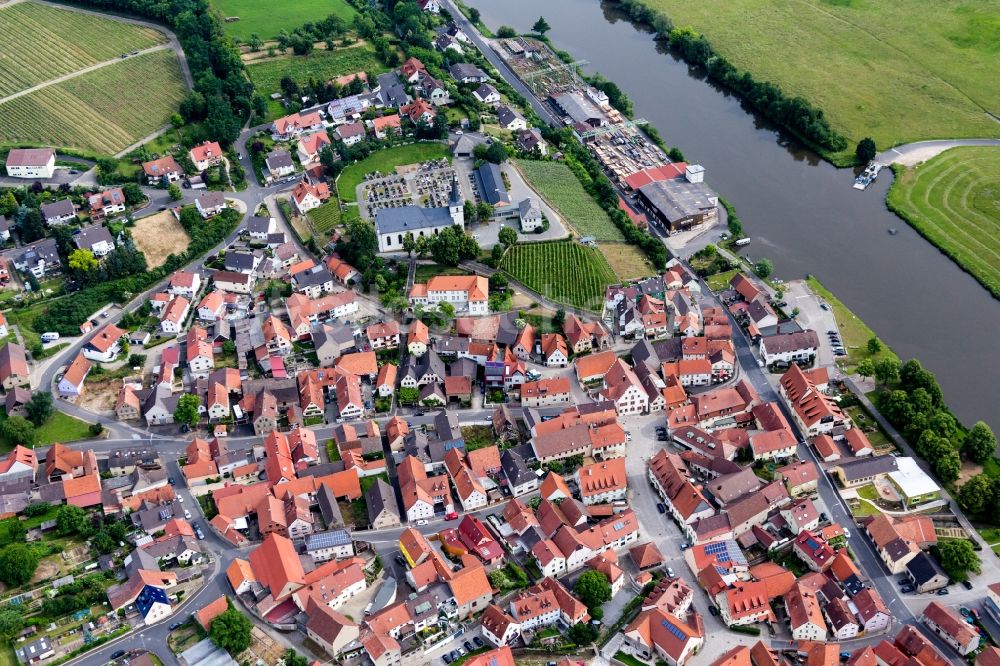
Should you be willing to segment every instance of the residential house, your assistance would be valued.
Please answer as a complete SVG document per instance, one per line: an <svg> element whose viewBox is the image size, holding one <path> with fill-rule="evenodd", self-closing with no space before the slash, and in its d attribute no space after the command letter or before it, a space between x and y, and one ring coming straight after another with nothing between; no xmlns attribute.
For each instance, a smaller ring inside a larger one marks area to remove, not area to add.
<svg viewBox="0 0 1000 666"><path fill-rule="evenodd" d="M300 164L304 167L319 163L320 159L320 154L324 148L331 148L331 143L329 138L325 132L317 132L317 133L306 135L299 139L297 146L297 154Z"/></svg>
<svg viewBox="0 0 1000 666"><path fill-rule="evenodd" d="M269 152L265 159L265 164L269 176L272 180L293 175L295 171L295 165L291 155L288 151L281 149L276 149Z"/></svg>
<svg viewBox="0 0 1000 666"><path fill-rule="evenodd" d="M5 168L8 176L15 178L24 178L47 179L52 178L54 174L56 151L51 148L32 148L26 149L14 148L8 152L5 163Z"/></svg>
<svg viewBox="0 0 1000 666"><path fill-rule="evenodd" d="M121 339L128 333L111 323L101 329L84 344L81 351L84 357L90 360L105 363L111 363L121 352Z"/></svg>
<svg viewBox="0 0 1000 666"><path fill-rule="evenodd" d="M968 624L962 616L951 607L932 601L924 610L920 618L928 628L942 640L963 656L968 655L979 647L980 635L972 625Z"/></svg>
<svg viewBox="0 0 1000 666"><path fill-rule="evenodd" d="M71 199L61 199L56 201L41 204L39 208L40 214L47 225L52 226L65 224L75 219L77 215L76 207Z"/></svg>
<svg viewBox="0 0 1000 666"><path fill-rule="evenodd" d="M189 156L193 163L197 171L202 172L206 170L211 166L222 163L224 158L224 154L218 142L212 142L206 141L196 146L189 151Z"/></svg>
<svg viewBox="0 0 1000 666"><path fill-rule="evenodd" d="M0 382L5 390L9 391L18 386L30 386L30 371L27 363L25 350L22 345L12 342L8 342L0 348Z"/></svg>
<svg viewBox="0 0 1000 666"><path fill-rule="evenodd" d="M108 228L97 225L91 225L76 232L73 237L74 243L79 249L89 250L97 258L102 258L111 252L115 247L114 240Z"/></svg>
<svg viewBox="0 0 1000 666"><path fill-rule="evenodd" d="M64 398L71 398L78 397L83 391L83 384L93 365L81 354L77 355L67 368L59 382L57 388L59 395Z"/></svg>
<svg viewBox="0 0 1000 666"><path fill-rule="evenodd" d="M223 193L215 191L205 191L196 200L196 207L199 213L203 218L207 219L220 213L226 208L226 201Z"/></svg>
<svg viewBox="0 0 1000 666"><path fill-rule="evenodd" d="M330 191L328 186L324 183L311 184L303 180L296 184L291 193L291 197L296 210L300 214L304 214L308 211L318 207L330 198Z"/></svg>
<svg viewBox="0 0 1000 666"><path fill-rule="evenodd" d="M110 188L99 193L83 195L89 208L89 212L92 220L96 221L100 221L109 216L122 213L126 210L126 203L125 196L121 188Z"/></svg>
<svg viewBox="0 0 1000 666"><path fill-rule="evenodd" d="M183 171L175 159L171 154L158 159L144 162L142 166L147 183L151 186L156 186L161 184L164 180L168 183L178 182L184 175Z"/></svg>

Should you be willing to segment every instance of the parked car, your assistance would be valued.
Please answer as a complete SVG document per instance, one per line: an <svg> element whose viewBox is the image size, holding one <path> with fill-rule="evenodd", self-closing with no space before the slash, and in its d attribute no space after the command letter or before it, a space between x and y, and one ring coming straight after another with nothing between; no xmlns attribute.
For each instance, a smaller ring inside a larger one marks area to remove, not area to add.
<svg viewBox="0 0 1000 666"><path fill-rule="evenodd" d="M443 660L445 664L450 664L453 660L450 654L451 653L447 653L442 656L442 660Z"/></svg>
<svg viewBox="0 0 1000 666"><path fill-rule="evenodd" d="M935 593L939 596L949 595L949 591L948 587L944 587L940 589Z"/></svg>
<svg viewBox="0 0 1000 666"><path fill-rule="evenodd" d="M973 586L971 582L967 580L966 581L962 581L962 583L963 587L967 590L972 590Z"/></svg>
<svg viewBox="0 0 1000 666"><path fill-rule="evenodd" d="M111 654L111 659L113 660L118 659L124 656L125 654L125 650L117 650Z"/></svg>
<svg viewBox="0 0 1000 666"><path fill-rule="evenodd" d="M473 651L474 649L473 645L472 645L471 641L465 641L463 644L464 648L468 651Z"/></svg>
<svg viewBox="0 0 1000 666"><path fill-rule="evenodd" d="M708 610L709 608L709 613L714 616L718 616L719 612L718 608L714 605L709 605Z"/></svg>
<svg viewBox="0 0 1000 666"><path fill-rule="evenodd" d="M914 588L911 584L906 584L901 587L901 592L905 594L914 592Z"/></svg>
<svg viewBox="0 0 1000 666"><path fill-rule="evenodd" d="M183 626L183 622L175 622L170 625L169 624L168 630L173 631Z"/></svg>
<svg viewBox="0 0 1000 666"><path fill-rule="evenodd" d="M675 574L672 568L668 566L666 570L667 574L667 576L671 578L675 577Z"/></svg>
<svg viewBox="0 0 1000 666"><path fill-rule="evenodd" d="M406 562L405 560L401 554L397 553L394 558L397 563L402 566L406 566Z"/></svg>
<svg viewBox="0 0 1000 666"><path fill-rule="evenodd" d="M176 485L176 480L172 477L171 477L168 479L169 485L174 486Z"/></svg>
<svg viewBox="0 0 1000 666"><path fill-rule="evenodd" d="M666 511L666 506L662 503L658 503L657 506L659 513L664 514Z"/></svg>
<svg viewBox="0 0 1000 666"><path fill-rule="evenodd" d="M417 521L417 525L420 526L424 526L428 524L428 521L425 519L421 519Z"/></svg>
<svg viewBox="0 0 1000 666"><path fill-rule="evenodd" d="M482 639L478 636L475 636L473 639L474 644L479 648L484 647L484 643Z"/></svg>

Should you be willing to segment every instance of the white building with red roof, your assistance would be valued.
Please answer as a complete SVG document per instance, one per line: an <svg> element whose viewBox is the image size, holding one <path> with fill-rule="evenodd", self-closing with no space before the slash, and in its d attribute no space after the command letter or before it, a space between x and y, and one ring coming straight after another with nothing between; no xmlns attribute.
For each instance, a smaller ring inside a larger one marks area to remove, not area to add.
<svg viewBox="0 0 1000 666"><path fill-rule="evenodd" d="M297 146L297 154L301 163L304 167L315 163L319 163L321 150L326 147L330 147L331 143L329 138L325 132L320 132L307 135L299 139Z"/></svg>
<svg viewBox="0 0 1000 666"><path fill-rule="evenodd" d="M201 285L201 277L198 272L188 271L175 271L171 276L167 292L173 296L183 296L189 299L193 299L200 289Z"/></svg>
<svg viewBox="0 0 1000 666"><path fill-rule="evenodd" d="M223 150L218 142L212 142L206 141L190 150L189 156L198 171L204 171L211 166L222 163L224 156Z"/></svg>

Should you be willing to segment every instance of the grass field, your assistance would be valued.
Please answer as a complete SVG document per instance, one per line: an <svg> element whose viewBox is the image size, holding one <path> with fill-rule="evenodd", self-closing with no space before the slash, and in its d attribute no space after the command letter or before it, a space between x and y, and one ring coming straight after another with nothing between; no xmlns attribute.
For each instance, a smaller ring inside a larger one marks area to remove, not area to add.
<svg viewBox="0 0 1000 666"><path fill-rule="evenodd" d="M1000 126L983 111L1000 109L1000 86L996 86L996 72L1000 71L1000 5L990 0L961 0L945 4L927 0L880 2L873 0L734 0L724 3L692 3L681 0L644 0L649 6L664 12L679 26L690 26L707 37L716 49L738 68L751 72L757 79L774 82L793 95L800 95L823 110L835 129L849 138L851 157L857 140L872 135L880 149L917 139L1000 136Z"/></svg>
<svg viewBox="0 0 1000 666"><path fill-rule="evenodd" d="M598 248L605 257L616 276L622 280L646 277L656 273L655 269L644 253L635 246L624 243L599 243Z"/></svg>
<svg viewBox="0 0 1000 666"><path fill-rule="evenodd" d="M148 268L152 269L164 264L169 253L179 254L185 251L190 241L187 233L170 211L163 211L154 215L137 220L132 235L137 247L146 257Z"/></svg>
<svg viewBox="0 0 1000 666"><path fill-rule="evenodd" d="M564 163L529 160L517 160L516 165L528 182L561 216L570 225L582 236L592 236L599 240L621 242L624 238L605 212L586 192L572 171Z"/></svg>
<svg viewBox="0 0 1000 666"><path fill-rule="evenodd" d="M166 42L166 35L155 30L68 10L51 7L30 2L22 2L0 9L0 33L3 37L0 53L0 98L91 65L117 58L122 53L143 49Z"/></svg>
<svg viewBox="0 0 1000 666"><path fill-rule="evenodd" d="M365 159L347 166L340 175L337 181L337 189L341 200L351 202L356 201L356 188L363 180L365 175L375 171L384 173L391 172L398 166L449 157L449 152L445 144L436 142L417 142L377 151Z"/></svg>
<svg viewBox="0 0 1000 666"><path fill-rule="evenodd" d="M919 166L899 171L888 195L889 206L952 259L971 274L996 297L1000 299L1000 149L992 147L962 147L949 150Z"/></svg>
<svg viewBox="0 0 1000 666"><path fill-rule="evenodd" d="M881 351L874 355L868 351L867 342L876 334L869 327L828 290L815 277L808 277L807 283L811 290L825 301L830 307L835 317L842 341L848 354L847 360L842 364L852 371L862 359L871 357L876 361L884 357L898 358L893 351L883 343Z"/></svg>
<svg viewBox="0 0 1000 666"><path fill-rule="evenodd" d="M175 52L165 50L134 57L121 62L39 90L0 105L0 143L37 144L77 149L112 155L167 124L187 92Z"/></svg>
<svg viewBox="0 0 1000 666"><path fill-rule="evenodd" d="M325 81L335 77L360 71L379 73L387 71L386 66L381 62L373 48L365 44L332 50L316 50L307 56L283 56L247 64L246 68L249 76L260 93L266 97L272 93L281 91L280 82L283 77L288 76L300 84L305 84L311 79Z"/></svg>
<svg viewBox="0 0 1000 666"><path fill-rule="evenodd" d="M211 4L217 8L223 17L239 17L239 21L222 23L227 34L242 41L246 41L255 33L265 40L277 37L279 32L292 30L308 22L319 21L332 14L339 16L349 23L357 12L344 0L297 0L293 3L280 3L280 10L272 0L211 0Z"/></svg>
<svg viewBox="0 0 1000 666"><path fill-rule="evenodd" d="M41 426L36 428L37 440L37 445L46 446L55 442L66 443L90 437L89 425L85 422L58 411L54 411L51 417ZM13 448L13 445L0 435L0 451L7 451ZM4 413L0 418L0 423L7 418Z"/></svg>
<svg viewBox="0 0 1000 666"><path fill-rule="evenodd" d="M600 309L606 287L618 281L604 256L599 250L570 241L544 243L518 244L509 250L502 261L501 268L533 290L558 302L593 311Z"/></svg>

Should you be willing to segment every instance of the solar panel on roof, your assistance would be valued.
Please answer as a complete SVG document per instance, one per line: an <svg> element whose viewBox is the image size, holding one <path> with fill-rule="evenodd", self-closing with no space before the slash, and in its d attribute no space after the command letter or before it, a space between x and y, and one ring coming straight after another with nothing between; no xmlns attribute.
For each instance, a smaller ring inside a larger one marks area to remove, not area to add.
<svg viewBox="0 0 1000 666"><path fill-rule="evenodd" d="M705 553L709 555L713 555L721 552L726 549L726 544L722 542L717 542L709 544L705 547Z"/></svg>
<svg viewBox="0 0 1000 666"><path fill-rule="evenodd" d="M618 531L619 530L623 529L624 525L624 523L620 521L614 524L614 530Z"/></svg>
<svg viewBox="0 0 1000 666"><path fill-rule="evenodd" d="M662 626L668 630L673 635L680 640L685 640L685 634L677 627L672 623L667 620L662 620Z"/></svg>
<svg viewBox="0 0 1000 666"><path fill-rule="evenodd" d="M307 548L312 549L325 548L350 544L351 540L349 533L345 530L336 530L309 535L306 540Z"/></svg>

